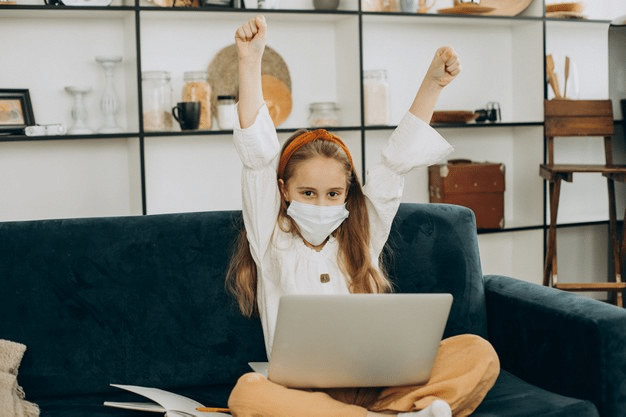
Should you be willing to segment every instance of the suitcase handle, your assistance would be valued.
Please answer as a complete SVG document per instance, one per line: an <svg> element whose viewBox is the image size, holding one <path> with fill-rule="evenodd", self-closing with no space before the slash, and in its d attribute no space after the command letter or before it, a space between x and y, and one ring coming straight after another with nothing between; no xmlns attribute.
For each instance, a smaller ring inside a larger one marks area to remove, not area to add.
<svg viewBox="0 0 626 417"><path fill-rule="evenodd" d="M463 163L467 164L472 163L472 161L468 159L458 158L456 159L451 159L447 161L450 164L463 164Z"/></svg>

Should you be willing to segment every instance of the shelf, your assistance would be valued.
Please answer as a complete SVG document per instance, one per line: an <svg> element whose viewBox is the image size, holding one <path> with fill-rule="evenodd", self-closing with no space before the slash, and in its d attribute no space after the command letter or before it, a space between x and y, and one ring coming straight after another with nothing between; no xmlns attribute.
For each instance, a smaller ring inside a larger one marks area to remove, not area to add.
<svg viewBox="0 0 626 417"><path fill-rule="evenodd" d="M360 131L363 129L359 126L335 126L331 127L327 126L323 127L316 127L306 126L301 129L314 130L319 129L323 129L327 130L331 132L351 132ZM298 129L277 128L278 133L292 133Z"/></svg>
<svg viewBox="0 0 626 417"><path fill-rule="evenodd" d="M608 225L610 221L606 220L598 220L594 221L590 221L571 223L557 223L557 229L563 229L581 227L593 226L604 225ZM623 220L618 219L617 223L623 223ZM546 225L545 228L549 228L549 225Z"/></svg>
<svg viewBox="0 0 626 417"><path fill-rule="evenodd" d="M307 9L267 9L263 10L241 9L234 9L220 8L219 6L213 7L188 8L184 7L170 7L141 6L137 8L141 11L145 11L166 13L171 12L175 13L182 12L199 13L197 14L212 13L237 14L255 16L261 14L266 16L287 15L291 16L298 15L298 18L307 18L308 15L313 19L318 19L339 18L347 16L356 16L360 13L355 10L345 10L327 11Z"/></svg>
<svg viewBox="0 0 626 417"><path fill-rule="evenodd" d="M546 17L545 20L549 23L559 23L575 25L592 24L603 24L610 25L612 20L602 19L570 19L554 18Z"/></svg>
<svg viewBox="0 0 626 417"><path fill-rule="evenodd" d="M429 13L423 14L416 14L385 12L362 12L364 20L374 19L385 22L391 22L398 21L403 19L413 21L419 20L431 24L473 26L510 26L527 22L539 22L543 21L543 17L529 16L503 16L481 15L456 15Z"/></svg>
<svg viewBox="0 0 626 417"><path fill-rule="evenodd" d="M540 230L544 230L544 225L530 225L528 226L510 227L506 227L502 229L478 229L477 232L480 235L494 234L519 232L526 231Z"/></svg>
<svg viewBox="0 0 626 417"><path fill-rule="evenodd" d="M147 138L158 137L183 137L188 136L209 137L225 135L232 136L233 132L232 130L199 130L195 131L185 131L163 132L146 132L142 134ZM305 127L285 128L277 128L276 131L280 134L291 134L295 131L301 129L314 130L322 128L332 132L357 132L361 131L361 126L347 126L325 127L317 127L303 126Z"/></svg>
<svg viewBox="0 0 626 417"><path fill-rule="evenodd" d="M60 7L41 5L43 6L29 5L7 5L5 6L0 6L0 20L6 17L26 19L82 19L86 18L103 19L118 19L122 16L130 15L134 14L135 8L127 6L88 7Z"/></svg>
<svg viewBox="0 0 626 417"><path fill-rule="evenodd" d="M116 139L125 138L136 138L140 135L136 133L103 134L95 133L93 134L70 135L38 136L30 136L12 135L4 136L0 135L0 142L25 142L48 141L82 140Z"/></svg>
<svg viewBox="0 0 626 417"><path fill-rule="evenodd" d="M61 18L65 19L70 18L82 18L86 17L103 18L111 18L120 13L125 12L134 12L135 8L132 6L113 5L104 7L96 6L59 6L37 5L28 5L19 4L15 5L10 5L0 6L0 19L5 13L17 18Z"/></svg>
<svg viewBox="0 0 626 417"><path fill-rule="evenodd" d="M205 136L232 135L232 130L194 130L196 131L142 132L130 132L115 134L102 134L96 133L92 134L70 135L38 136L8 135L0 135L0 142L20 142L66 140L80 140L116 138L125 138L142 136L147 138L158 137ZM466 129L487 128L544 126L542 122L529 122L527 123L470 123L464 124L442 123L432 124L431 126L436 129ZM369 131L393 131L397 126L330 126L314 127L308 126L289 128L277 128L277 133L292 133L296 130L301 129L313 130L322 128L332 132ZM616 121L616 125L622 122Z"/></svg>
<svg viewBox="0 0 626 417"><path fill-rule="evenodd" d="M471 129L507 127L520 127L543 126L543 122L496 122L494 123L490 122L480 123L472 122L470 123L434 123L430 125L436 129ZM394 130L397 126L395 125L384 126L381 125L377 126L366 126L362 129L369 131L385 130L390 131Z"/></svg>
<svg viewBox="0 0 626 417"><path fill-rule="evenodd" d="M465 124L459 123L440 123L432 124L433 127L437 129L444 128L489 128L506 127L543 126L543 122L497 122L493 123L489 122L483 123L466 123Z"/></svg>

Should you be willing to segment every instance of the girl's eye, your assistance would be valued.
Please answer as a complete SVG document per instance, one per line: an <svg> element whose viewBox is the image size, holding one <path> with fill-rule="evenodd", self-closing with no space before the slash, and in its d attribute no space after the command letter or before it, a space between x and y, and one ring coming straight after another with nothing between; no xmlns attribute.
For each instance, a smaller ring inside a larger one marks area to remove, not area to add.
<svg viewBox="0 0 626 417"><path fill-rule="evenodd" d="M330 192L329 195L331 198L335 198L339 196L339 193L334 191L332 192Z"/></svg>
<svg viewBox="0 0 626 417"><path fill-rule="evenodd" d="M304 195L309 197L313 195L313 192L311 191L304 191L303 193Z"/></svg>

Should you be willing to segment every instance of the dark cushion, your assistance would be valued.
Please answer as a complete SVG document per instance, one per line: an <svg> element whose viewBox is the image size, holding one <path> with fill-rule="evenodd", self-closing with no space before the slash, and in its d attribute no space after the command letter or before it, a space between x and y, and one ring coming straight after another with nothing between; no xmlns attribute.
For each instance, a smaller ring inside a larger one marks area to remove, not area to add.
<svg viewBox="0 0 626 417"><path fill-rule="evenodd" d="M500 374L496 384L488 394L483 402L471 416L476 417L575 417L598 417L598 411L592 402L576 399L555 394L532 385L503 370Z"/></svg>

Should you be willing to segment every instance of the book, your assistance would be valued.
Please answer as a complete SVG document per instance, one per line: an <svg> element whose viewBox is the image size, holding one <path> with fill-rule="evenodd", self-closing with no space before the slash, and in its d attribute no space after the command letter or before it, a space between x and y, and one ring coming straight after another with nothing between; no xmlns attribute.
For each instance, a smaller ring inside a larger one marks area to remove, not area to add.
<svg viewBox="0 0 626 417"><path fill-rule="evenodd" d="M143 411L164 413L168 417L200 417L231 416L224 412L228 409L206 407L200 403L192 399L170 392L156 388L145 387L129 385L111 384L111 386L129 391L147 398L155 402L153 403L131 402L121 402L105 401L103 405L111 407Z"/></svg>
<svg viewBox="0 0 626 417"><path fill-rule="evenodd" d="M262 375L267 379L268 379L268 371L269 363L267 362L249 362L248 364L253 371Z"/></svg>

